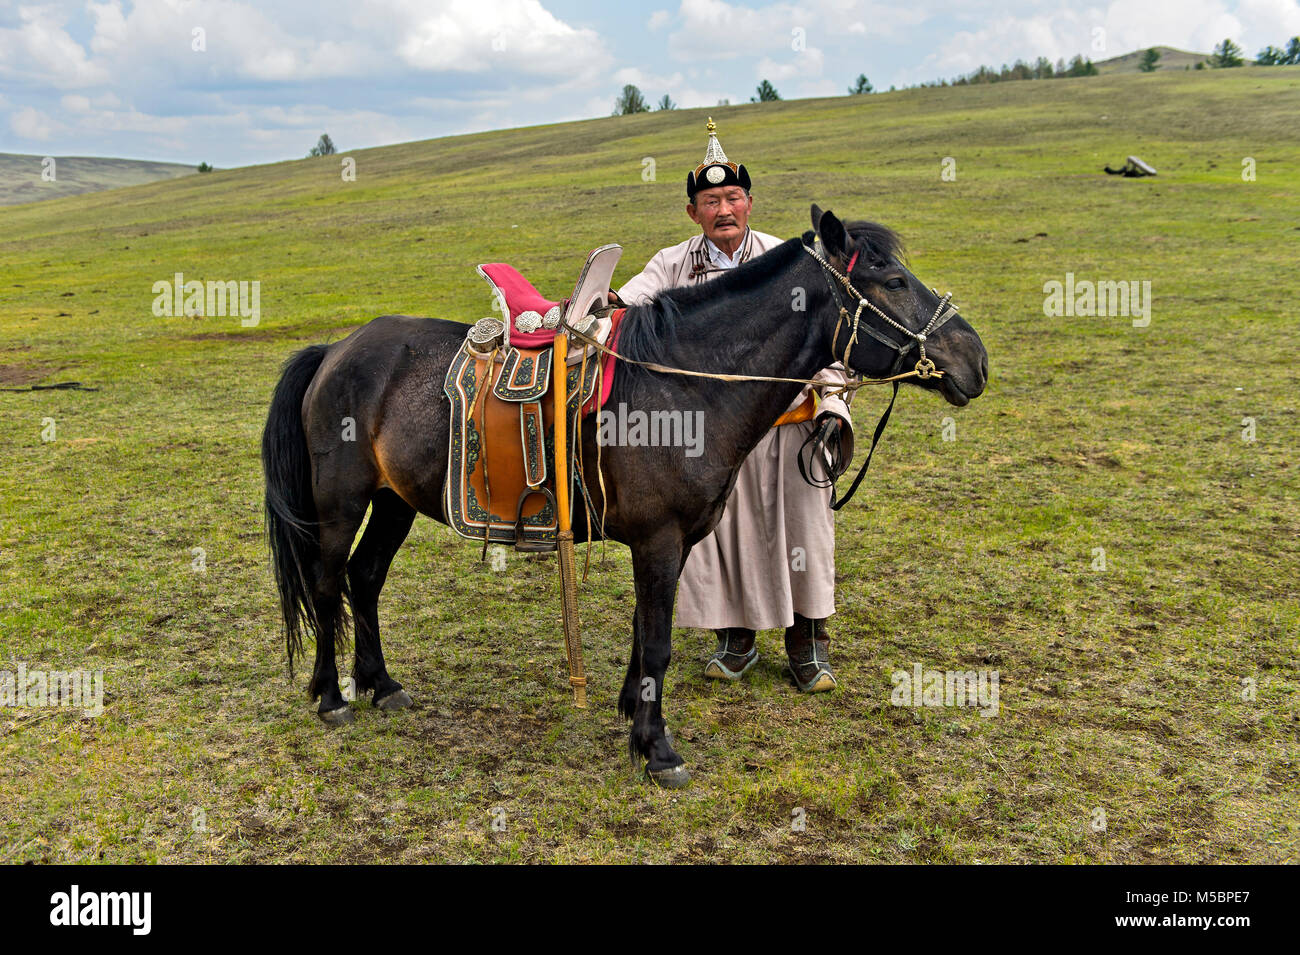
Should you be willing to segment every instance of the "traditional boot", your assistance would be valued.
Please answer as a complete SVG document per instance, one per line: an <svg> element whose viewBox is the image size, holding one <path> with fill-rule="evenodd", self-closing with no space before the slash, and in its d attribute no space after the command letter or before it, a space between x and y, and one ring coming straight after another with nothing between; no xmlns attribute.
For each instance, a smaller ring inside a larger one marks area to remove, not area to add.
<svg viewBox="0 0 1300 955"><path fill-rule="evenodd" d="M707 678L722 679L733 681L739 680L757 661L758 655L755 643L756 634L754 630L739 628L723 628L715 631L718 636L718 645L716 651L706 664L704 674Z"/></svg>
<svg viewBox="0 0 1300 955"><path fill-rule="evenodd" d="M796 613L794 625L785 630L785 642L790 671L797 686L801 691L810 693L828 691L836 687L837 683L829 661L829 637L825 630L824 619L811 620Z"/></svg>

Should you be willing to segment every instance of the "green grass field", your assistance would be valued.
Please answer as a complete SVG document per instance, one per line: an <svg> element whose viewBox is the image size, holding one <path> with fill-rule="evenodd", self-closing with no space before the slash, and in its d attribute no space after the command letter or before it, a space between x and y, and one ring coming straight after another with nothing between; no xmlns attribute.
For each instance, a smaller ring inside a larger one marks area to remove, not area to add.
<svg viewBox="0 0 1300 955"><path fill-rule="evenodd" d="M761 660L743 684L719 686L701 676L713 635L677 630L665 712L695 781L680 793L652 789L629 764L615 703L629 646L631 571L626 549L612 544L581 593L591 708L569 706L554 562L510 554L506 573L494 572L446 528L422 518L396 560L379 610L390 669L417 703L392 717L360 704L354 726L326 732L305 697L306 674L288 680L261 522L260 432L278 366L291 352L391 311L471 321L490 312L476 262L513 261L553 297L566 293L588 248L614 240L625 246L621 283L657 249L689 235L681 180L703 152L706 111L661 112L355 151L356 182L342 181L341 156L285 162L0 209L0 387L79 381L98 390L0 392L0 668L103 670L106 709L97 719L63 708L0 709L0 861L471 861L1294 862L1300 860L1300 597L1300 477L1295 304L1300 222L1300 68L1276 68L1016 83L712 109L723 146L756 176L755 228L789 237L806 229L809 203L895 226L908 241L914 272L954 297L989 349L991 382L985 396L960 411L906 389L862 491L838 519L838 613L830 621L840 692L807 699L784 676L779 632L760 634ZM918 664L937 670L997 669L1001 712L890 705L891 673ZM261 320L153 316L153 282L191 279L261 281ZM1151 319L1043 315L1045 282L1075 279L1151 281ZM1155 180L1122 180L1100 170L1134 152L1161 170ZM873 391L854 405L860 435L873 425L885 397Z"/></svg>

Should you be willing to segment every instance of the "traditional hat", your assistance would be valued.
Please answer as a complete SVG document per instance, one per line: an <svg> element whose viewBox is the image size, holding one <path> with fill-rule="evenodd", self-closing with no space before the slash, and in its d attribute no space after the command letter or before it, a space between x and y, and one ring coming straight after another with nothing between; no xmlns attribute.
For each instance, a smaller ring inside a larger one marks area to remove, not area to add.
<svg viewBox="0 0 1300 955"><path fill-rule="evenodd" d="M703 189L733 185L737 185L748 191L751 186L750 176L744 166L728 160L717 139L716 126L710 117L706 128L710 137L704 159L695 169L687 174L687 195L693 201L697 192Z"/></svg>

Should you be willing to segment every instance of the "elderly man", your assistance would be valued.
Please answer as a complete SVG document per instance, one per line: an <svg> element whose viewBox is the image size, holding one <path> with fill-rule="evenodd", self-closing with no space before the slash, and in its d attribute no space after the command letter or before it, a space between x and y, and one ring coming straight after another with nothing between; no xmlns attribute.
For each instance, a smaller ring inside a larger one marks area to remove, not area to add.
<svg viewBox="0 0 1300 955"><path fill-rule="evenodd" d="M813 487L801 478L796 458L807 437L822 428L827 446L839 441L842 462L852 457L852 428L848 407L838 396L822 396L823 387L807 386L746 459L719 523L712 534L694 546L681 575L676 610L676 626L716 630L719 646L704 668L707 677L738 681L757 661L756 630L784 627L789 667L798 688L808 693L835 688L824 619L834 612L834 527L828 489ZM707 126L709 138L704 160L687 175L688 215L702 233L654 255L643 271L620 289L618 295L628 305L648 302L664 289L708 281L782 243L781 239L748 228L753 203L750 177L744 166L729 161L721 149L712 119ZM847 381L842 365L836 364L818 374L817 380L830 385ZM792 322L807 318L792 311Z"/></svg>

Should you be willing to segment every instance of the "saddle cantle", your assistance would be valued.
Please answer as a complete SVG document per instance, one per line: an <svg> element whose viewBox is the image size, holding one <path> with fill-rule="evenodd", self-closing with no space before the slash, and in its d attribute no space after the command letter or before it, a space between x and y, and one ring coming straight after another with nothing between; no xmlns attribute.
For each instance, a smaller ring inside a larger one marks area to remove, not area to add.
<svg viewBox="0 0 1300 955"><path fill-rule="evenodd" d="M587 330L597 323L587 315L593 307L605 306L609 281L622 249L614 244L591 252L571 298L562 303L548 300L511 266L501 263L478 266L478 272L490 283L505 321L485 318L473 326L447 372L443 389L451 404L449 458L444 504L449 524L462 536L477 541L514 544L521 550L554 550L559 523L554 494L554 338L562 322ZM564 367L569 435L576 435L580 407L589 410L599 382L606 395L610 380L601 381L602 360L588 349L576 348ZM570 469L570 485L585 494L569 447L564 455ZM611 333L612 321L606 316L601 333L589 332L599 339Z"/></svg>
<svg viewBox="0 0 1300 955"><path fill-rule="evenodd" d="M494 308L502 315L504 345L528 349L546 347L552 344L554 331L563 324L584 331L583 325L590 311L607 303L607 292L622 251L618 244L606 244L589 253L572 296L561 303L546 298L514 267L504 263L482 264L475 269L490 285L494 299Z"/></svg>

